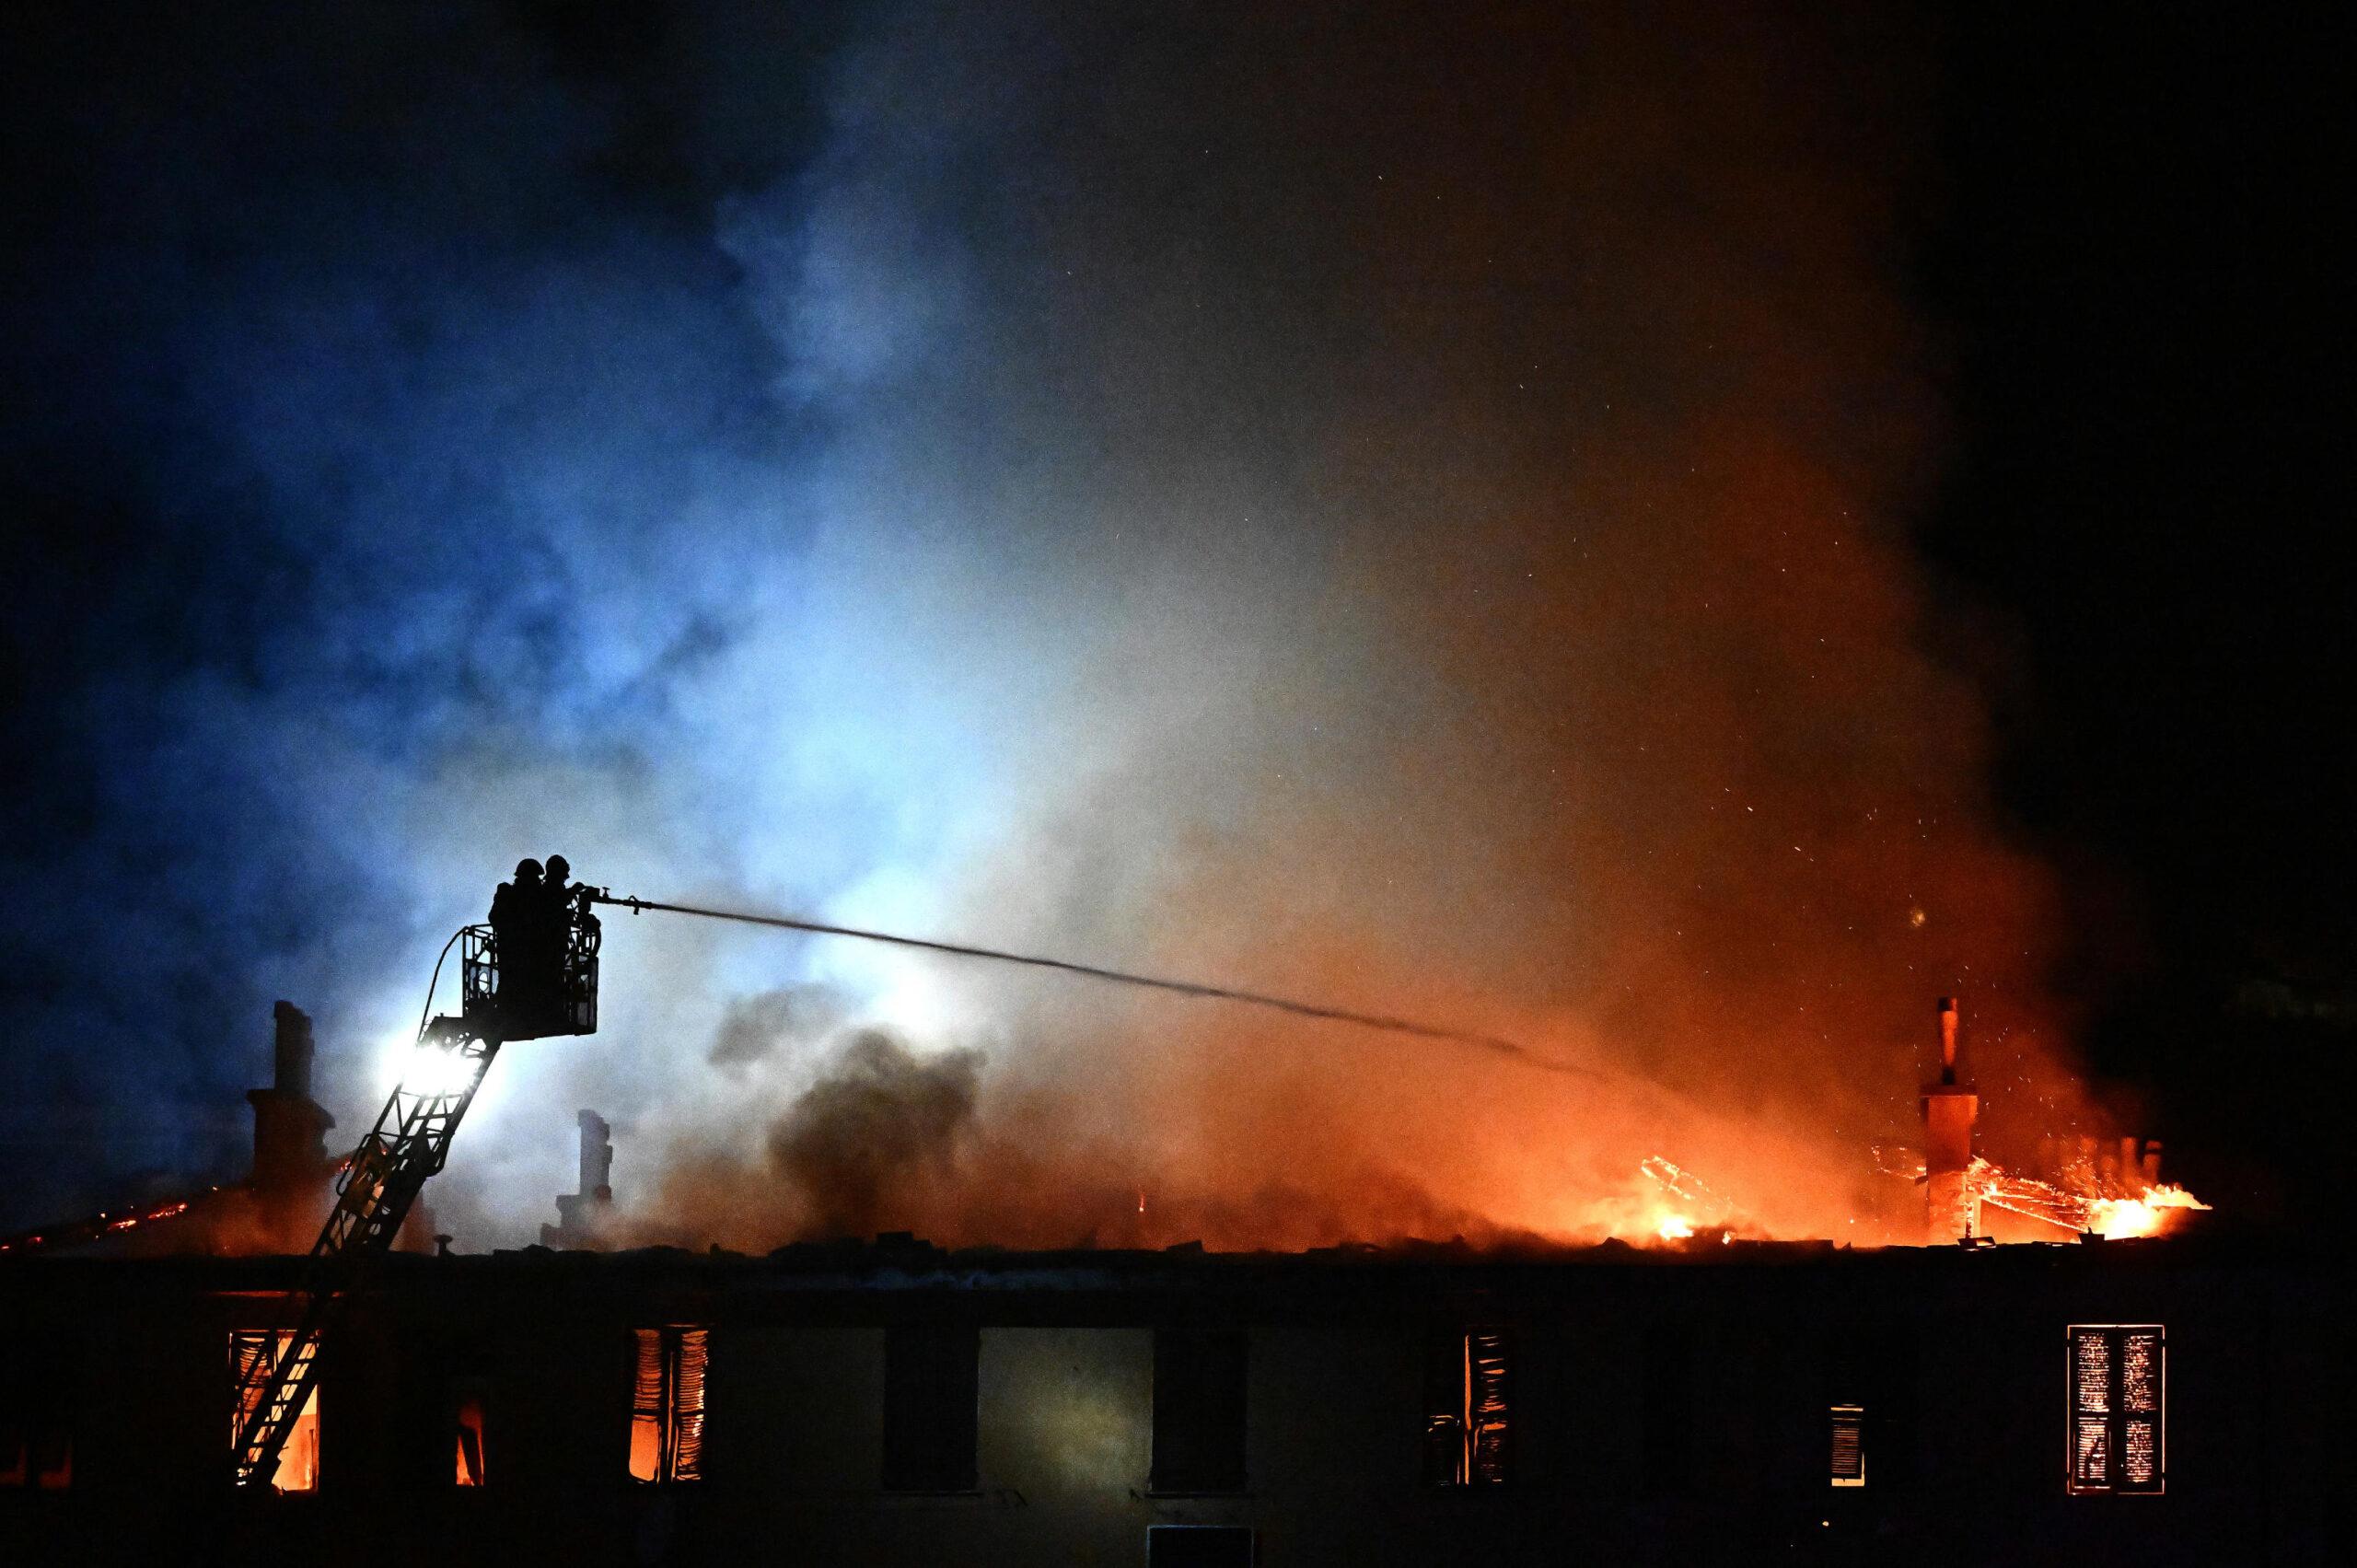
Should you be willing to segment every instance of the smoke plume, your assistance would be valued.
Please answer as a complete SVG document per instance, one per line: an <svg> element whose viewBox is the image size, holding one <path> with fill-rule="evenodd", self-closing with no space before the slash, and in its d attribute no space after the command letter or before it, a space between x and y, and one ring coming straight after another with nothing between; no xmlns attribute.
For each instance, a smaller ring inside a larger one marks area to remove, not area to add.
<svg viewBox="0 0 2357 1568"><path fill-rule="evenodd" d="M21 343L70 393L12 461L77 517L117 514L145 545L101 633L55 626L72 678L27 719L65 761L47 835L10 845L6 892L64 888L29 941L51 973L87 976L99 950L122 984L11 990L10 1028L87 1043L75 1064L11 1063L9 1090L132 1109L234 1094L277 990L321 1016L322 1075L348 1128L390 1081L434 948L519 854L554 851L616 889L1028 948L1463 1026L1582 1071L1537 1074L1502 1055L847 945L626 916L609 921L600 1035L508 1051L433 1197L466 1246L517 1238L564 1181L573 1107L617 1120L619 1201L646 1234L754 1247L850 1229L914 1228L943 1241L1310 1244L1366 1237L1643 1231L1660 1195L1648 1156L1701 1173L1732 1224L1873 1240L1898 1205L1866 1150L1909 1134L1934 995L1960 993L1994 1139L2034 1137L2084 1114L2041 978L2050 899L1991 819L1976 696L1925 651L1935 613L1905 538L1939 458L1936 341L1908 307L1905 245L1925 74L1909 29L1871 9L1776 17L1638 6L1437 18L1428 7L1105 9L890 6L784 20L772 7L710 4L625 36L485 8L258 29L229 87L193 88L186 168L134 167L140 80L210 78L169 49L120 63L125 101L96 118L98 199L58 193L64 244L42 253L49 323Z"/></svg>
<svg viewBox="0 0 2357 1568"><path fill-rule="evenodd" d="M960 1137L971 1128L981 1058L972 1051L953 1051L922 1061L888 1034L865 1029L848 1040L839 1060L798 1098L767 1135L770 1162L810 1203L806 1228L821 1236L872 1234L892 1213L901 1181L947 1175Z"/></svg>

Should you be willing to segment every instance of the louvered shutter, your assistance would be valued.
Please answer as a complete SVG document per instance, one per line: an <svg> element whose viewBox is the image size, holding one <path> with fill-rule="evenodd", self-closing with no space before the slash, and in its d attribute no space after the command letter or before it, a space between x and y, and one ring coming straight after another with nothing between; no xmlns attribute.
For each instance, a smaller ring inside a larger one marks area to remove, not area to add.
<svg viewBox="0 0 2357 1568"><path fill-rule="evenodd" d="M684 1328L670 1331L676 1334L676 1374L673 1393L673 1427L671 1479L683 1481L700 1480L707 1361L707 1330L702 1328Z"/></svg>
<svg viewBox="0 0 2357 1568"><path fill-rule="evenodd" d="M2157 1493L2165 1489L2165 1334L2160 1326L2074 1325L2069 1329L2069 1491L2077 1493Z"/></svg>
<svg viewBox="0 0 2357 1568"><path fill-rule="evenodd" d="M1502 1485L1508 1478L1510 1452L1509 1402L1511 1370L1507 1338L1502 1330L1474 1330L1466 1334L1468 1454L1466 1483L1476 1485Z"/></svg>
<svg viewBox="0 0 2357 1568"><path fill-rule="evenodd" d="M1848 1488L1863 1487L1865 1483L1864 1432L1864 1411L1862 1406L1838 1404L1830 1407L1829 1479L1831 1486Z"/></svg>

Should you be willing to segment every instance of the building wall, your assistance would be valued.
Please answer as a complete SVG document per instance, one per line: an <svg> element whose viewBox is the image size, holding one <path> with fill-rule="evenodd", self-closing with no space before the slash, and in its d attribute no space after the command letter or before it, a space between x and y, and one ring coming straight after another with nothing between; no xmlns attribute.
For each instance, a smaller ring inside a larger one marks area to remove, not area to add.
<svg viewBox="0 0 2357 1568"><path fill-rule="evenodd" d="M226 1489L228 1330L284 1319L285 1260L41 1262L0 1272L0 1318L13 1378L33 1358L70 1365L77 1455L70 1491L0 1493L0 1562L200 1560L484 1562L721 1562L1025 1565L1143 1562L1152 1524L1248 1525L1266 1564L1762 1562L2141 1564L2318 1562L2349 1524L2340 1488L2346 1369L2328 1358L2349 1303L2328 1271L2129 1249L1861 1256L1768 1252L1724 1266L1574 1263L1517 1266L1139 1258L907 1267L581 1255L392 1260L356 1295L326 1363L319 1493L250 1499ZM2168 1493L2145 1499L2065 1496L2064 1328L2073 1322L2159 1322L2168 1329ZM1165 1497L1151 1493L1155 1329L1239 1325L1248 1337L1245 1491L1229 1496ZM978 1325L977 1489L950 1496L883 1492L885 1342L895 1323ZM1424 1355L1435 1324L1503 1325L1513 1347L1511 1482L1498 1489L1438 1491L1421 1483ZM704 1480L664 1490L628 1481L629 1330L671 1321L711 1326ZM1829 1488L1827 1404L1862 1397L1872 1414L1865 1489ZM460 1387L487 1399L486 1487L453 1487L450 1412ZM1678 1348L1693 1396L1683 1443L1658 1400Z"/></svg>

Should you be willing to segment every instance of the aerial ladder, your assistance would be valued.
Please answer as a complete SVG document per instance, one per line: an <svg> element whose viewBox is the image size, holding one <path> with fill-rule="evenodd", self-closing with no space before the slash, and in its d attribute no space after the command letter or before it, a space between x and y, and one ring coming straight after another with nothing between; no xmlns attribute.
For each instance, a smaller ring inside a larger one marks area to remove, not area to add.
<svg viewBox="0 0 2357 1568"><path fill-rule="evenodd" d="M308 1255L297 1295L303 1306L296 1327L237 1364L238 1427L233 1460L239 1486L266 1487L320 1376L322 1346L359 1262L389 1250L425 1181L445 1167L454 1134L502 1045L517 1040L596 1031L599 927L583 900L569 909L561 971L525 993L513 984L502 991L497 935L490 925L469 925L450 939L460 947L461 1001L459 1014L422 1019L416 1053L375 1122L337 1177L333 1207Z"/></svg>
<svg viewBox="0 0 2357 1568"><path fill-rule="evenodd" d="M360 1264L389 1250L426 1180L444 1167L458 1127L502 1045L532 1039L596 1032L600 928L591 905L683 914L1023 966L1092 980L1232 1003L1501 1052L1542 1070L1592 1076L1586 1069L1546 1057L1501 1037L1193 981L1148 976L1056 958L784 917L714 910L612 895L606 889L575 886L568 894L562 962L548 975L545 954L525 985L519 955L512 955L504 986L498 933L490 924L469 925L453 935L436 964L413 1058L372 1127L337 1177L334 1205L308 1255L296 1295L302 1307L295 1329L248 1346L233 1365L238 1389L235 1472L239 1487L266 1489L321 1375L321 1349ZM456 1016L433 1016L433 996L452 944L460 948L461 999Z"/></svg>

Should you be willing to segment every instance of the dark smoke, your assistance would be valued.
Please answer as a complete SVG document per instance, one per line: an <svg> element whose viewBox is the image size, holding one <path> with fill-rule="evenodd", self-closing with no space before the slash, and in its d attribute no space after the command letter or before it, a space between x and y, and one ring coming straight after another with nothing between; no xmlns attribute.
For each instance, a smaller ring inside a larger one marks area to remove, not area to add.
<svg viewBox="0 0 2357 1568"><path fill-rule="evenodd" d="M972 1131L982 1059L977 1051L955 1051L921 1060L889 1033L872 1029L856 1031L814 1085L801 1095L767 1136L771 1166L792 1185L807 1214L806 1234L822 1237L871 1235L906 1218L904 1185L949 1177L962 1141Z"/></svg>
<svg viewBox="0 0 2357 1568"><path fill-rule="evenodd" d="M851 1001L837 987L812 983L773 989L731 1001L706 1059L713 1066L740 1071L781 1050L817 1045L843 1023Z"/></svg>

